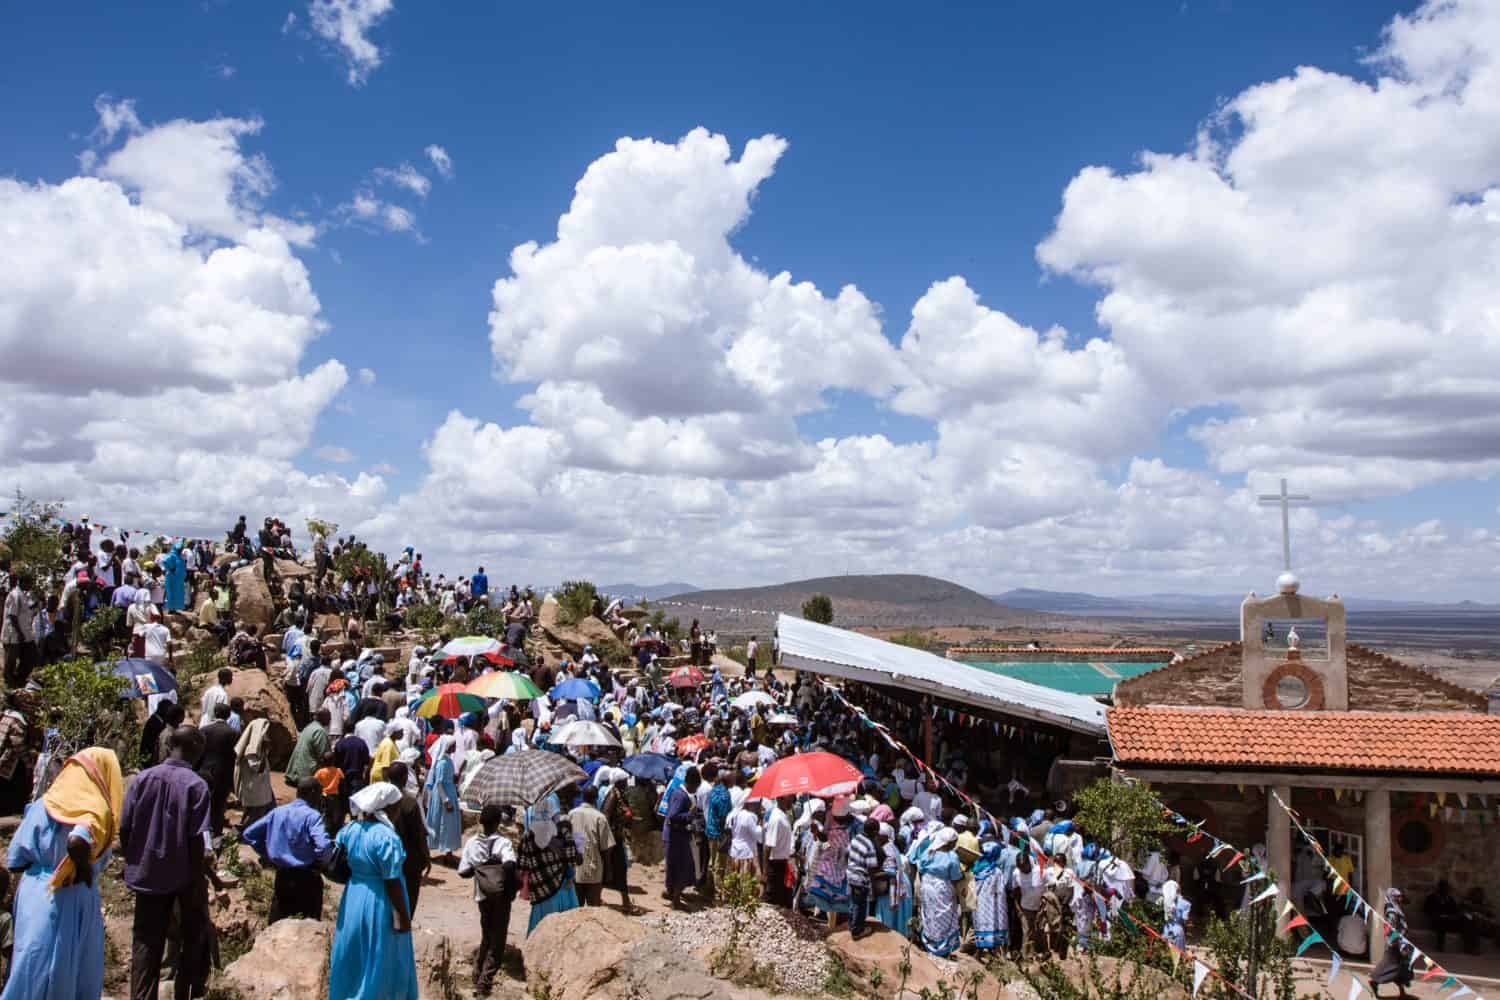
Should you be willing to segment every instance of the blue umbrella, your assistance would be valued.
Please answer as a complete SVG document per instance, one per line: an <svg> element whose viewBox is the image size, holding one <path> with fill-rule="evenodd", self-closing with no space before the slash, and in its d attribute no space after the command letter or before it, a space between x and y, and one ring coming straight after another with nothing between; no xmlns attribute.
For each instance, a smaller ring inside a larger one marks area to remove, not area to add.
<svg viewBox="0 0 1500 1000"><path fill-rule="evenodd" d="M111 670L114 675L127 679L130 683L122 693L122 697L147 697L152 695L163 694L177 690L178 684L176 678L162 666L154 661L141 658L128 658L116 662Z"/></svg>
<svg viewBox="0 0 1500 1000"><path fill-rule="evenodd" d="M625 759L621 766L629 774L639 779L661 782L669 781L680 764L676 757L650 752L633 755Z"/></svg>
<svg viewBox="0 0 1500 1000"><path fill-rule="evenodd" d="M549 693L553 699L586 699L591 701L600 697L601 691L599 687L592 682L582 678L572 678L555 686Z"/></svg>

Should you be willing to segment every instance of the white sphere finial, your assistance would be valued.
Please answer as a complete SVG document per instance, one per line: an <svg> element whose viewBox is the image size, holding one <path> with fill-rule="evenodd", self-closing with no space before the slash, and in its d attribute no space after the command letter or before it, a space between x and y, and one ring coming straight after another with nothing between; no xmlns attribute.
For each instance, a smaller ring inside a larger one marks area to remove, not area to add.
<svg viewBox="0 0 1500 1000"><path fill-rule="evenodd" d="M1294 573L1289 570L1278 576L1277 583L1278 592L1284 595L1289 595L1296 594L1300 587L1300 582Z"/></svg>

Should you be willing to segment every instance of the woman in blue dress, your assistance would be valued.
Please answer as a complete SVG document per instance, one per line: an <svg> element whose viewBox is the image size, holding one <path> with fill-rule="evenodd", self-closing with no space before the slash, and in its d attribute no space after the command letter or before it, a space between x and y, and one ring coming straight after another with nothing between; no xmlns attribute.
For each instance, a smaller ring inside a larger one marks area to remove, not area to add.
<svg viewBox="0 0 1500 1000"><path fill-rule="evenodd" d="M335 842L343 848L351 874L340 901L330 961L328 1000L418 1000L418 989L410 918L403 875L404 849L384 810L400 801L401 793L394 785L379 781L358 792L350 798L351 820L340 832Z"/></svg>
<svg viewBox="0 0 1500 1000"><path fill-rule="evenodd" d="M875 918L888 927L906 938L913 911L913 887L907 874L904 860L896 845L894 831L887 822L880 825L879 849L882 857L882 872L889 884L889 889L875 897Z"/></svg>
<svg viewBox="0 0 1500 1000"><path fill-rule="evenodd" d="M105 937L97 875L109 859L123 800L123 780L117 758L111 750L96 747L85 750L67 761L42 799L31 802L7 852L6 867L22 874L15 895L13 961L2 1000L98 1000L104 983Z"/></svg>
<svg viewBox="0 0 1500 1000"><path fill-rule="evenodd" d="M170 552L163 558L161 565L164 575L164 607L166 611L177 611L184 610L186 606L185 588L186 576L186 563L181 554L182 540L173 542Z"/></svg>
<svg viewBox="0 0 1500 1000"><path fill-rule="evenodd" d="M944 827L933 838L919 864L922 933L924 949L933 954L946 956L954 952L960 944L960 913L956 889L965 876L953 847L958 837L952 828Z"/></svg>
<svg viewBox="0 0 1500 1000"><path fill-rule="evenodd" d="M454 742L452 735L445 735L434 744L433 755L434 762L426 782L427 799L426 824L430 851L434 854L446 855L448 860L457 862L453 857L462 844L462 817L451 752Z"/></svg>
<svg viewBox="0 0 1500 1000"><path fill-rule="evenodd" d="M1174 880L1168 879L1162 886L1162 896L1164 915L1163 937L1178 949L1186 948L1185 929L1186 923L1191 911L1191 903L1181 895L1179 884Z"/></svg>

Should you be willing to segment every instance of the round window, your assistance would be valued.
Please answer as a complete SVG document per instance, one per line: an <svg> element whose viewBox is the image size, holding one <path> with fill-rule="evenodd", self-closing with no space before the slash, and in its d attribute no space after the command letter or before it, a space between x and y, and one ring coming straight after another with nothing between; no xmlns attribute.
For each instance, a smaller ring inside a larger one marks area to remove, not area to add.
<svg viewBox="0 0 1500 1000"><path fill-rule="evenodd" d="M1401 850L1410 855L1420 855L1428 851L1433 845L1433 834L1429 825L1417 819L1411 819L1401 825L1398 829L1396 839Z"/></svg>
<svg viewBox="0 0 1500 1000"><path fill-rule="evenodd" d="M1276 699L1281 708L1290 710L1302 708L1307 705L1311 697L1307 684L1298 676L1288 674L1278 681L1275 688Z"/></svg>

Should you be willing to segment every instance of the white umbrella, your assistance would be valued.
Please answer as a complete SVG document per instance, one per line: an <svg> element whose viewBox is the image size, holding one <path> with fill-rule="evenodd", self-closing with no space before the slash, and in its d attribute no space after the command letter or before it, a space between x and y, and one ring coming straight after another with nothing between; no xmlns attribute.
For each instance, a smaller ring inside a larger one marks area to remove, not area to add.
<svg viewBox="0 0 1500 1000"><path fill-rule="evenodd" d="M565 724L551 736L551 742L567 746L597 746L622 747L621 741L602 725L594 721L578 720Z"/></svg>
<svg viewBox="0 0 1500 1000"><path fill-rule="evenodd" d="M449 641L442 649L443 653L448 656L459 656L470 657L486 653L499 652L502 647L500 642L493 638L482 636L464 636Z"/></svg>
<svg viewBox="0 0 1500 1000"><path fill-rule="evenodd" d="M795 726L800 724L799 718L793 714L782 712L773 714L767 719L767 723L772 726L783 725Z"/></svg>
<svg viewBox="0 0 1500 1000"><path fill-rule="evenodd" d="M752 690L737 697L731 702L732 706L744 710L748 710L758 706L776 705L776 699L766 691Z"/></svg>

